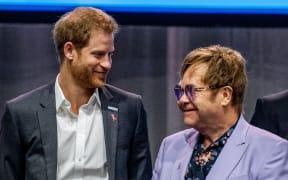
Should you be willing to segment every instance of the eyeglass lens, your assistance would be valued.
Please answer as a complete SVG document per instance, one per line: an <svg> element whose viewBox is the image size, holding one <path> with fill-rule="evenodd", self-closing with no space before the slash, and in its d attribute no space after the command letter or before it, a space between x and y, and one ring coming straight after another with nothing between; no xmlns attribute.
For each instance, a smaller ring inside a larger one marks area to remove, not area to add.
<svg viewBox="0 0 288 180"><path fill-rule="evenodd" d="M191 85L186 85L184 89L182 89L180 85L176 85L174 89L175 95L177 100L180 100L181 96L182 97L184 93L184 91L186 95L189 100L191 101L193 100L194 92L194 87Z"/></svg>

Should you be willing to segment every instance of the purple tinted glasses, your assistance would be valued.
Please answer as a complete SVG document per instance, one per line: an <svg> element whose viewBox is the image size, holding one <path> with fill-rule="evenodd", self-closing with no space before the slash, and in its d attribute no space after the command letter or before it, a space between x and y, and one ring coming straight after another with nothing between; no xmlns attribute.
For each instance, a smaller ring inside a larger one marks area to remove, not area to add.
<svg viewBox="0 0 288 180"><path fill-rule="evenodd" d="M194 101L196 92L199 92L210 89L216 89L224 86L214 87L215 86L211 87L199 87L197 88L190 84L186 85L183 89L178 83L176 86L175 84L174 91L177 101L181 99L180 98L184 95L184 92L189 100L190 101Z"/></svg>

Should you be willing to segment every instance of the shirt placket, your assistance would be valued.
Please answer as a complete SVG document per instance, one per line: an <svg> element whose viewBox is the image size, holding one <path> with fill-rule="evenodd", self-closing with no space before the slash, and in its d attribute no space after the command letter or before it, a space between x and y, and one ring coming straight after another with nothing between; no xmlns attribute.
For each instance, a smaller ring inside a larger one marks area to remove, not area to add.
<svg viewBox="0 0 288 180"><path fill-rule="evenodd" d="M84 173L85 152L85 146L86 138L85 131L86 123L84 115L84 113L81 113L81 109L80 109L77 122L77 129L76 142L75 159L75 165L76 171L78 175L76 176L80 179L83 179Z"/></svg>

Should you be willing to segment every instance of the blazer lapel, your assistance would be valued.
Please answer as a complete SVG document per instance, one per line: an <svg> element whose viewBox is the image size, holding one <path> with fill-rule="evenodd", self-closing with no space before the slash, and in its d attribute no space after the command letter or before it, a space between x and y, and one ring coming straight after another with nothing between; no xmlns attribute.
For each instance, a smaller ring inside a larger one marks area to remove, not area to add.
<svg viewBox="0 0 288 180"><path fill-rule="evenodd" d="M113 97L112 95L105 86L99 90L100 99L101 103L101 107L103 118L104 132L105 138L106 150L108 165L109 179L115 179L115 164L116 158L115 160L117 147L118 126L118 105L117 103L112 101Z"/></svg>
<svg viewBox="0 0 288 180"><path fill-rule="evenodd" d="M179 154L180 156L179 160L176 161L173 169L174 173L172 173L172 178L170 179L184 179L185 174L193 151L194 150L189 147L190 146L186 146Z"/></svg>
<svg viewBox="0 0 288 180"><path fill-rule="evenodd" d="M247 121L246 123L245 119L241 116L235 129L231 136L228 140L218 157L216 161L206 178L208 180L223 179L223 180L228 178L231 174L234 168L236 167L247 148L248 144L246 142L246 135L248 128Z"/></svg>
<svg viewBox="0 0 288 180"><path fill-rule="evenodd" d="M170 179L184 179L188 166L188 164L192 155L194 148L195 145L197 141L199 134L198 132L194 133L191 133L191 131L186 131L188 132L184 134L185 141L186 144L184 148L177 154L178 158L175 159L178 159L174 164L173 172L171 177L173 177Z"/></svg>
<svg viewBox="0 0 288 180"><path fill-rule="evenodd" d="M55 100L54 83L52 83L48 88L44 89L44 90L40 97L40 106L38 111L38 115L40 127L41 136L42 140L46 164L47 179L50 180L54 180L56 179L57 169L57 128L56 117Z"/></svg>

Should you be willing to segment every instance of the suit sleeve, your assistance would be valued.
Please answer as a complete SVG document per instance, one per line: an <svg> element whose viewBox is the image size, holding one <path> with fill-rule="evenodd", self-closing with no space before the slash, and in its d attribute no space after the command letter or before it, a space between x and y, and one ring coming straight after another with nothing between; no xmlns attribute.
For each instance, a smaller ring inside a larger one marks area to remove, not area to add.
<svg viewBox="0 0 288 180"><path fill-rule="evenodd" d="M24 174L24 159L23 150L21 144L19 133L15 120L14 120L9 108L7 105L3 116L1 121L0 140L0 179L3 180L17 180L24 179L25 175Z"/></svg>
<svg viewBox="0 0 288 180"><path fill-rule="evenodd" d="M153 172L152 180L159 180L161 176L161 172L163 160L164 151L165 143L165 138L162 142L158 153L157 156L154 167Z"/></svg>
<svg viewBox="0 0 288 180"><path fill-rule="evenodd" d="M137 103L137 110L138 116L136 128L133 140L129 165L129 179L142 180L151 180L152 174L152 166L148 135L147 122L146 113L144 109L142 100L140 97Z"/></svg>
<svg viewBox="0 0 288 180"><path fill-rule="evenodd" d="M258 99L256 103L255 111L253 115L250 123L255 126L269 131L275 134L279 134L277 125L277 121L276 117L273 117L269 115L270 111L274 111L273 110L266 108L268 102L264 101L264 99Z"/></svg>
<svg viewBox="0 0 288 180"><path fill-rule="evenodd" d="M266 156L266 162L265 162L260 170L259 177L256 179L265 180L271 179L276 180L287 180L288 178L288 165L287 167L288 161L288 142L286 141L281 141L276 144L274 148L272 148L272 152Z"/></svg>

